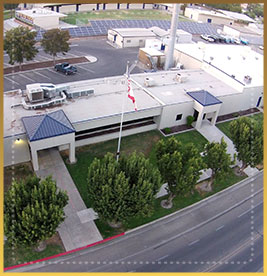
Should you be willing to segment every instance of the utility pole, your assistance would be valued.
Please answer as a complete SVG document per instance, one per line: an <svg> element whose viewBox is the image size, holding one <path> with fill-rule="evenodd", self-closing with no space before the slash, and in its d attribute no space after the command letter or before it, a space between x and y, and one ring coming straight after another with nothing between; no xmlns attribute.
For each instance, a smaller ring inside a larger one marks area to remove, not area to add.
<svg viewBox="0 0 267 276"><path fill-rule="evenodd" d="M173 56L174 48L176 37L176 33L178 25L178 21L180 9L180 4L174 4L174 9L173 9L171 25L170 36L170 40L168 44L168 49L165 62L164 70L168 70L169 68L173 66Z"/></svg>

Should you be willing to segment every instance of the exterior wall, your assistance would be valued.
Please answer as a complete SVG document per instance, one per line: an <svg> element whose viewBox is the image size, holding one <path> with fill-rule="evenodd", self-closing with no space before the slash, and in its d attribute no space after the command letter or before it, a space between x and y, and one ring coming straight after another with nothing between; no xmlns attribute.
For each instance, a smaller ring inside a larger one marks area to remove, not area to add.
<svg viewBox="0 0 267 276"><path fill-rule="evenodd" d="M183 64L185 69L200 69L202 66L202 61L200 61L188 55L177 50L175 50L174 53L174 57L175 63L179 62Z"/></svg>
<svg viewBox="0 0 267 276"><path fill-rule="evenodd" d="M124 38L123 39L123 47L144 47L145 45L145 41L147 37L126 37Z"/></svg>
<svg viewBox="0 0 267 276"><path fill-rule="evenodd" d="M224 103L222 103L219 115L223 115L240 111L255 107L256 107L258 99L261 95L263 97L263 87L245 87L243 93L238 93L234 95L225 96L217 97ZM262 103L263 105L263 98L261 104Z"/></svg>
<svg viewBox="0 0 267 276"><path fill-rule="evenodd" d="M229 25L233 25L234 21L234 20L229 19L215 16L211 15L201 14L199 14L198 19L198 21L200 21L204 23L208 23L208 19L212 19L211 24L218 24Z"/></svg>
<svg viewBox="0 0 267 276"><path fill-rule="evenodd" d="M115 124L120 122L121 118L121 114L116 114L118 115L111 116L104 118L96 119L88 121L86 121L78 123L73 123L73 125L76 131L80 131L88 129ZM161 109L160 107L158 108L145 110L143 111L136 111L129 113L124 113L124 119L125 123L127 121L139 119L149 117L155 116L159 116L161 113Z"/></svg>
<svg viewBox="0 0 267 276"><path fill-rule="evenodd" d="M62 13L67 13L76 12L76 5L64 5L60 7L59 8L59 12ZM55 8L54 9L55 11Z"/></svg>
<svg viewBox="0 0 267 276"><path fill-rule="evenodd" d="M9 166L11 165L30 161L31 159L27 138L25 134L24 134L13 137L10 137L4 138L4 166ZM21 141L16 141L17 138L21 139L19 140Z"/></svg>
<svg viewBox="0 0 267 276"><path fill-rule="evenodd" d="M195 10L191 8L185 8L184 16L196 21L200 20L198 19L199 15L198 11Z"/></svg>
<svg viewBox="0 0 267 276"><path fill-rule="evenodd" d="M106 4L106 10L116 10L117 8L117 3L112 4L111 2L110 4ZM122 4L120 4L120 10L122 8Z"/></svg>
<svg viewBox="0 0 267 276"><path fill-rule="evenodd" d="M159 129L163 129L167 127L169 127L186 124L186 120L187 116L192 115L193 115L194 111L193 107L194 105L193 99L192 101L190 101L178 104L168 105L163 107L162 113L159 124ZM176 121L176 117L178 114L182 114L182 119L180 120Z"/></svg>
<svg viewBox="0 0 267 276"><path fill-rule="evenodd" d="M39 151L38 150L46 149L58 146L65 144L68 144L75 141L74 140L75 134L73 133L69 133L71 134L62 135L45 139L40 140L36 141L30 142L31 149Z"/></svg>
<svg viewBox="0 0 267 276"><path fill-rule="evenodd" d="M59 17L49 17L49 19L46 17L38 17L34 19L34 24L42 28L47 29L58 28L59 26Z"/></svg>

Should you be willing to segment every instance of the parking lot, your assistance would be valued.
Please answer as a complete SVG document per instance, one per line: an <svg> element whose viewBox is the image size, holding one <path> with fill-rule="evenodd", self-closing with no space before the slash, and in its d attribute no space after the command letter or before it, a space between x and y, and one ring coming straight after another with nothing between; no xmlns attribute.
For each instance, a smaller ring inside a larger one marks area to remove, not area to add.
<svg viewBox="0 0 267 276"><path fill-rule="evenodd" d="M92 56L96 58L96 62L90 62L75 64L78 70L76 74L67 76L62 73L55 71L53 67L49 68L38 69L16 73L4 75L4 92L17 89L25 90L27 84L39 82L50 82L56 84L81 80L99 78L124 74L126 69L126 64L128 60L132 64L137 58L139 48L134 48L116 49L107 44L106 38L89 38L81 40L76 40L72 41L71 48L69 52L65 55L59 54L58 59L65 58L88 56ZM46 54L39 48L39 52L34 61L36 62L52 60L52 57ZM10 66L8 63L8 56L4 55L4 68ZM134 73L142 72L143 71L137 67L131 72ZM24 63L31 63L32 61Z"/></svg>

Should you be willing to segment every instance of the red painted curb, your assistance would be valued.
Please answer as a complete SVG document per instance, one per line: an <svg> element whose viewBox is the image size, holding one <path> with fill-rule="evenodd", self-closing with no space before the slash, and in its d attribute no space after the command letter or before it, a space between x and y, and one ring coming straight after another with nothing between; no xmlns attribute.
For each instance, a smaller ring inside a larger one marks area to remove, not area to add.
<svg viewBox="0 0 267 276"><path fill-rule="evenodd" d="M12 266L10 267L4 268L4 271L12 269L21 267L32 264L41 262L55 258L62 256L79 251L105 242L119 237L125 235L125 233L121 233L121 234L116 235L105 239L88 245L75 249L65 252L61 253L51 256L37 260L36 260L29 262Z"/></svg>

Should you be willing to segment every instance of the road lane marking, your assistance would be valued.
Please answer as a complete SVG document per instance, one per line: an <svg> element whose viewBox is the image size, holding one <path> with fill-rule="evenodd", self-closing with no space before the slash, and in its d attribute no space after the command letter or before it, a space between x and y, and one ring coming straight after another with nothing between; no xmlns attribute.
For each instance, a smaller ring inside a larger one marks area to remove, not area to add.
<svg viewBox="0 0 267 276"><path fill-rule="evenodd" d="M248 213L258 206L262 204L262 203L263 202L259 203L256 205L252 207L254 208L252 208L248 210L247 210L239 215L238 214L238 218L239 218Z"/></svg>
<svg viewBox="0 0 267 276"><path fill-rule="evenodd" d="M3 77L5 78L11 82L16 84L21 85L21 84L17 82L12 79L9 78L5 76Z"/></svg>
<svg viewBox="0 0 267 276"><path fill-rule="evenodd" d="M155 261L159 261L164 259L168 257L170 255L166 255L162 257L161 257Z"/></svg>
<svg viewBox="0 0 267 276"><path fill-rule="evenodd" d="M191 246L200 241L200 239L198 239L188 244L188 246Z"/></svg>
<svg viewBox="0 0 267 276"><path fill-rule="evenodd" d="M224 227L224 225L223 225L219 227L215 230L218 231Z"/></svg>

